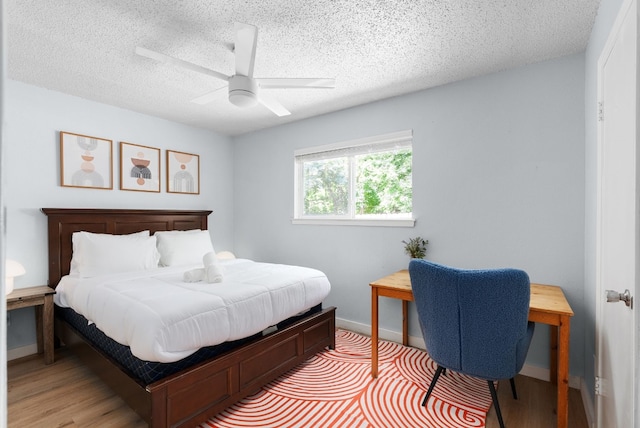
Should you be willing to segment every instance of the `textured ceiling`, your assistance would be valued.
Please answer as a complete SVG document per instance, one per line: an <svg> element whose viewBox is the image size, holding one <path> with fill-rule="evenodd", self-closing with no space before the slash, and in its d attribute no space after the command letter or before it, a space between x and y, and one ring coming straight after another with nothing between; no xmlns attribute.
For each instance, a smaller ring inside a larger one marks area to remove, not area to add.
<svg viewBox="0 0 640 428"><path fill-rule="evenodd" d="M5 0L8 19L8 75L11 79L230 135L237 135L475 76L583 51L586 46L600 0L394 0L315 0L311 1L273 0ZM258 30L255 77L336 77L335 89L264 89L292 112L290 116L278 117L261 105L242 109L228 102L226 90L219 91L216 99L208 105L193 104L190 100L225 85L224 81L136 55L135 48L141 46L230 75L234 73L233 30L235 21L256 25Z"/></svg>

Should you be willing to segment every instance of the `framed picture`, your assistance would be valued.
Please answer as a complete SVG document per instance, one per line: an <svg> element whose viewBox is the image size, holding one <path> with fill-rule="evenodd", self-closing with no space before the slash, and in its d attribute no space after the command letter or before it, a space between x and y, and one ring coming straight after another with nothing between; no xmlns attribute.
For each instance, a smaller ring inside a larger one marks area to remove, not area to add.
<svg viewBox="0 0 640 428"><path fill-rule="evenodd" d="M113 190L113 165L112 140L60 131L61 186L72 187L102 189Z"/></svg>
<svg viewBox="0 0 640 428"><path fill-rule="evenodd" d="M192 154L175 151L167 150L166 155L167 183L167 193L175 193L200 194L200 178L199 155Z"/></svg>
<svg viewBox="0 0 640 428"><path fill-rule="evenodd" d="M160 192L160 149L151 147L133 144L125 142L120 142L120 189L132 191Z"/></svg>

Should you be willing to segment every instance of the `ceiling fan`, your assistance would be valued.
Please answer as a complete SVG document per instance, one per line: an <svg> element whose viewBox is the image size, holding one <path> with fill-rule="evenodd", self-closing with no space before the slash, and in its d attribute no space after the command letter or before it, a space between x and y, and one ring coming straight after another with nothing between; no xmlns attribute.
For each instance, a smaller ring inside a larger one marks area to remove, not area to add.
<svg viewBox="0 0 640 428"><path fill-rule="evenodd" d="M235 23L235 45L234 49L235 59L235 74L231 76L176 58L141 47L136 47L136 54L158 61L171 64L220 79L228 82L228 98L231 103L240 107L248 107L260 103L277 115L284 116L291 114L280 102L264 93L261 89L280 88L335 88L335 79L331 78L257 78L253 77L258 28L249 24ZM199 104L206 104L213 101L217 93L222 87L198 97L190 101Z"/></svg>

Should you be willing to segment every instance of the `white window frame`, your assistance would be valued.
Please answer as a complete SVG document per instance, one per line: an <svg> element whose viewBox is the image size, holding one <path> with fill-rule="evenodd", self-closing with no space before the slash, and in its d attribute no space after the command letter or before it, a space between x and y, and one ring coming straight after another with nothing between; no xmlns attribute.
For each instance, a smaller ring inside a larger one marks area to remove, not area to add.
<svg viewBox="0 0 640 428"><path fill-rule="evenodd" d="M412 213L400 215L373 215L369 217L360 215L355 218L355 199L351 196L355 195L355 180L350 181L352 188L350 193L349 208L349 214L340 216L323 215L319 216L304 215L303 162L312 157L319 159L327 159L339 157L343 154L362 154L380 151L386 151L395 147L412 147L413 134L411 129L396 132L320 146L299 149L294 152L294 166L295 170L294 189L294 216L291 224L336 225L348 225L406 227L412 227L416 224ZM351 161L350 166L351 172L350 177L354 176L355 162Z"/></svg>

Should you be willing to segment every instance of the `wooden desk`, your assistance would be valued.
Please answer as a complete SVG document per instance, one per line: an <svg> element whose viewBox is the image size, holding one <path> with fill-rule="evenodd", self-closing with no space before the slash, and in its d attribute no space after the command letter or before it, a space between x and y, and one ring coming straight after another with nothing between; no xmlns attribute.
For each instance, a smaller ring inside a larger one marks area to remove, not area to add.
<svg viewBox="0 0 640 428"><path fill-rule="evenodd" d="M53 327L54 323L53 302L53 296L56 291L47 286L36 286L34 287L14 289L13 292L6 296L6 301L7 311L21 308L34 306L36 314L37 344L38 353L44 353L44 360L45 364L50 364L54 362L54 334Z"/></svg>
<svg viewBox="0 0 640 428"><path fill-rule="evenodd" d="M557 385L557 428L568 428L568 394L570 318L573 312L560 287L531 283L531 290L529 320L550 325L551 336L550 341L551 364L550 371L551 382ZM376 378L378 373L378 296L402 299L403 322L402 326L403 344L408 346L408 302L414 300L408 270L405 269L370 283L372 295L371 309L372 367L371 376Z"/></svg>

